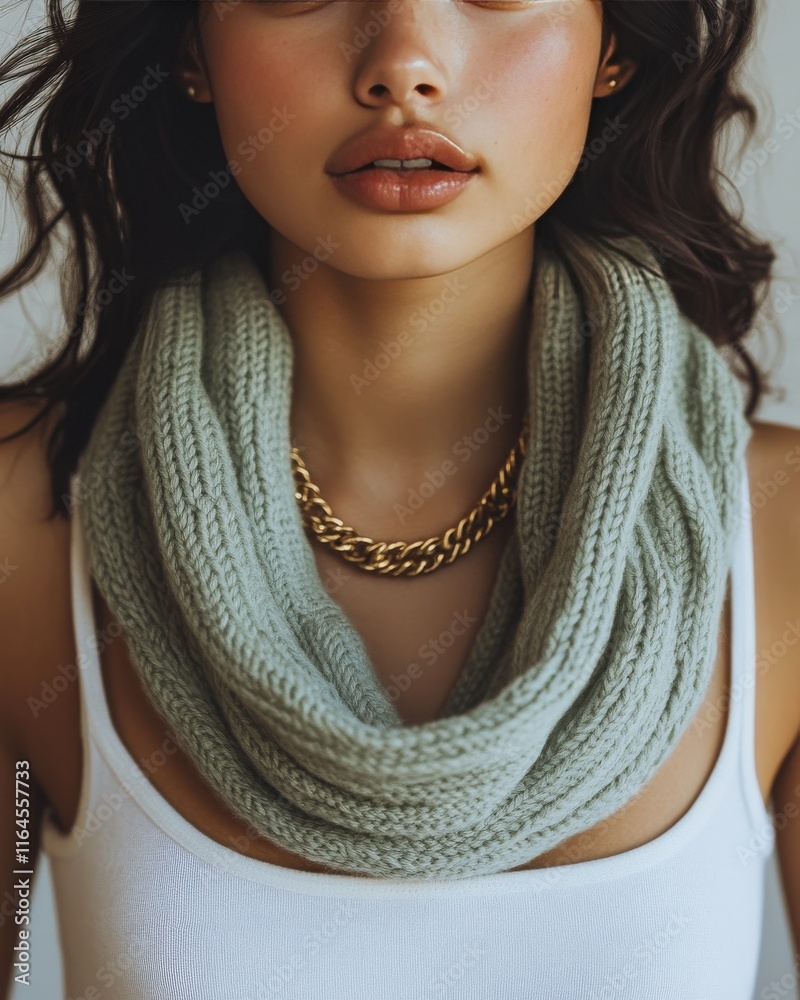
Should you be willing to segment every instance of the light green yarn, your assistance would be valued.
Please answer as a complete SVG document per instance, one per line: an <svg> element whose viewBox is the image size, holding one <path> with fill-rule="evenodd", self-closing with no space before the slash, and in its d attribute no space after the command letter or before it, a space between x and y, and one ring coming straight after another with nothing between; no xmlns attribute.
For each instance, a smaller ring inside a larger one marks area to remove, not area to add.
<svg viewBox="0 0 800 1000"><path fill-rule="evenodd" d="M406 727L378 681L357 631L321 582L294 496L290 457L292 338L253 261L238 249L159 288L93 430L79 467L82 501L78 504L96 584L128 635L131 657L145 689L203 775L230 807L269 839L310 859L357 874L396 878L456 878L504 871L524 863L616 811L645 784L670 752L702 700L711 674L738 509L744 450L750 433L738 384L710 340L681 314L652 254L637 240L619 241L639 260L573 240L569 253L537 239L529 360L530 438L521 471L515 527L471 654L439 720Z"/></svg>

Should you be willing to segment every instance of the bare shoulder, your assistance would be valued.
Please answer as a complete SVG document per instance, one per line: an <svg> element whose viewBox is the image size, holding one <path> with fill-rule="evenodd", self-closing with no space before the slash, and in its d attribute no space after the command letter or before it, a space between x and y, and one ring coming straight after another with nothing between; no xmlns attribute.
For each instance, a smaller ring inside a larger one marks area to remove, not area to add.
<svg viewBox="0 0 800 1000"><path fill-rule="evenodd" d="M796 606L800 600L800 572L798 568L798 557L800 553L800 428L781 424L760 422L754 424L747 451L747 461L750 492L750 506L754 537L754 551L767 559L775 576L785 571L784 582L788 584Z"/></svg>
<svg viewBox="0 0 800 1000"><path fill-rule="evenodd" d="M72 695L67 693L49 712L48 725L42 724L29 699L41 696L43 680L69 658L74 647L70 608L69 565L69 519L61 513L49 519L51 476L46 450L47 438L58 413L54 411L21 436L0 443L0 632L3 636L3 652L0 679L4 693L0 710L5 746L28 758L30 745L55 723L71 715L69 702ZM5 437L26 425L36 413L35 405L14 403L0 406L0 437Z"/></svg>
<svg viewBox="0 0 800 1000"><path fill-rule="evenodd" d="M67 796L75 797L75 776L80 766L80 733L75 731L75 706L71 692L54 704L50 716L33 715L29 699L40 693L40 682L71 648L68 608L68 523L62 515L49 520L51 482L46 449L48 434L60 414L54 410L21 434L0 442L0 634L2 645L0 657L0 770L6 791L0 809L0 852L5 859L13 858L15 830L23 823L29 835L29 864L37 871L42 821L52 788L63 784ZM37 414L37 404L0 404L0 439L23 430ZM9 983L19 928L10 920L0 920L0 982ZM0 867L0 894L12 900L14 875L8 861ZM7 792L16 785L23 794L18 800Z"/></svg>
<svg viewBox="0 0 800 1000"><path fill-rule="evenodd" d="M754 423L747 454L756 592L758 697L757 711L770 712L769 727L780 741L781 756L785 757L800 736L800 428L774 423Z"/></svg>
<svg viewBox="0 0 800 1000"><path fill-rule="evenodd" d="M794 490L795 500L800 496L800 433L800 427L770 422L753 422L752 433L748 448L747 458L752 480L754 471L767 474L772 473L777 485L787 485ZM790 480L794 480L795 486L790 486Z"/></svg>

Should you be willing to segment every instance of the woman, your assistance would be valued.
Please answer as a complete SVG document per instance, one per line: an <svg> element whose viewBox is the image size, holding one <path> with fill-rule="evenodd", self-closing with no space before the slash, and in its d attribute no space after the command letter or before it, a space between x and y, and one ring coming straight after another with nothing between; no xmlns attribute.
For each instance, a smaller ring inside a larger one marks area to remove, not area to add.
<svg viewBox="0 0 800 1000"><path fill-rule="evenodd" d="M6 126L54 81L41 124L44 159L28 158L27 197L35 241L0 287L9 293L34 272L50 230L40 175L47 173L71 228L80 278L62 353L24 382L4 387L2 543L15 569L3 588L5 760L27 764L32 844L52 857L69 996L432 996L749 996L755 973L772 795L795 939L800 948L800 837L790 806L800 792L800 670L788 632L780 656L756 673L754 654L779 640L797 611L797 431L751 422L762 382L742 345L774 257L722 204L713 152L720 125L753 107L731 84L754 30L752 3L493 0L78 4L74 20L60 28L55 0L48 29L5 63L4 78L29 62L33 74L0 115ZM722 347L743 360L752 392L746 408ZM761 518L749 519L765 482L776 483ZM95 340L83 346L87 312L98 321ZM4 925L4 960L10 968L14 933Z"/></svg>

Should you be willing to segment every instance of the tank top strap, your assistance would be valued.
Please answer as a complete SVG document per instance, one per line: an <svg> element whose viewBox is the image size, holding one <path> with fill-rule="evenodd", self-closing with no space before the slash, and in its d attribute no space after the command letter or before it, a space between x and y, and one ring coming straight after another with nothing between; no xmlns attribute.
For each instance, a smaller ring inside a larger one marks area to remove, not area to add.
<svg viewBox="0 0 800 1000"><path fill-rule="evenodd" d="M88 551L81 523L81 506L77 490L77 476L72 474L69 489L70 515L70 574L71 610L79 680L80 726L82 750L81 782L77 812L71 830L65 833L54 823L51 814L43 830L43 848L53 856L64 857L75 853L92 834L100 818L99 812L110 790L120 790L124 784L117 773L108 767L102 753L108 735L102 731L113 724L107 713L100 669L100 651L109 639L97 631L93 605Z"/></svg>
<svg viewBox="0 0 800 1000"><path fill-rule="evenodd" d="M756 765L756 733L755 720L757 671L756 654L756 617L752 519L748 471L745 461L742 474L736 545L734 551L732 570L732 657L730 702L731 708L740 718L739 727L741 750L739 765L742 792L753 828L761 829L769 815L761 794Z"/></svg>

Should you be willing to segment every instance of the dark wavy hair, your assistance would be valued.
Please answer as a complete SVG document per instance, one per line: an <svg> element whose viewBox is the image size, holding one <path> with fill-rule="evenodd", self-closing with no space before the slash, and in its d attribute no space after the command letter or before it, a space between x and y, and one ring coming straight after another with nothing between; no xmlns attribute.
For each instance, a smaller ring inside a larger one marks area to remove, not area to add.
<svg viewBox="0 0 800 1000"><path fill-rule="evenodd" d="M66 23L61 0L47 0L46 20L0 63L0 83L22 80L0 108L0 130L5 134L34 108L43 107L25 153L2 154L25 165L20 183L29 238L18 260L0 279L0 298L18 290L41 273L59 222L67 226L72 248L62 270L62 296L67 323L55 356L21 381L0 386L0 401L40 401L34 418L3 441L26 432L57 406L47 440L47 458L52 476L52 517L68 510L68 482L156 284L183 267L200 265L233 244L249 249L258 263L267 260L269 226L231 182L187 226L176 209L227 165L211 105L187 101L172 72L179 45L198 27L198 0L77 0L73 18ZM535 224L595 239L626 232L641 236L655 252L681 309L719 346L728 345L742 361L751 392L745 415L750 418L763 391L761 375L742 344L767 291L776 253L742 224L741 198L735 215L724 205L720 184L730 182L715 163L721 127L739 114L749 140L757 123L757 107L736 88L735 77L754 32L755 0L603 0L603 53L613 31L619 44L615 57L631 56L639 68L621 91L594 102L583 159L565 191ZM602 138L610 120L623 123L612 142ZM96 321L95 337L87 333L87 315Z"/></svg>

